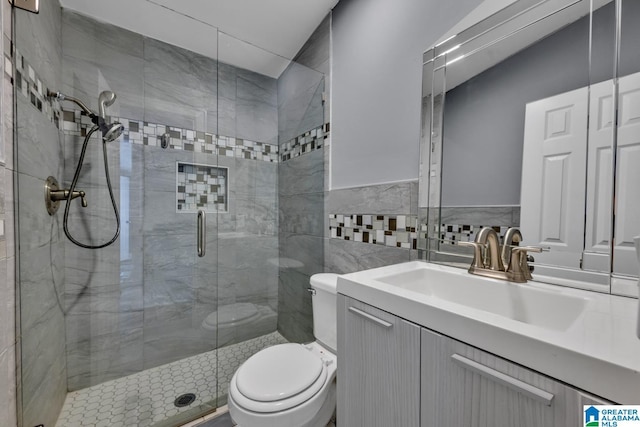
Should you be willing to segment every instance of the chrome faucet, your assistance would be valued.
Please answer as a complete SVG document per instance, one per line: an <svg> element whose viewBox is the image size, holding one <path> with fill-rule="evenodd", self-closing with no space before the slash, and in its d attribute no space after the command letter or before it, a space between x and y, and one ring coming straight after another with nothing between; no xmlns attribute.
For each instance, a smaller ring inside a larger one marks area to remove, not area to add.
<svg viewBox="0 0 640 427"><path fill-rule="evenodd" d="M490 228L483 228L477 235L474 242L457 242L462 246L469 246L474 248L474 257L468 273L506 280L518 283L523 283L532 278L530 270L528 252L540 252L550 249L541 247L525 246L513 246L523 241L521 232L516 228L509 228L505 234L504 245L500 245L497 232Z"/></svg>

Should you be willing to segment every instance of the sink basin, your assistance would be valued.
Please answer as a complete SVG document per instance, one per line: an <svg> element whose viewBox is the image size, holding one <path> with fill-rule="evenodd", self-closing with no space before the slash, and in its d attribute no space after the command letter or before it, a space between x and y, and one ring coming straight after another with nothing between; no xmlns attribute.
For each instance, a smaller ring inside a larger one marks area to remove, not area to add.
<svg viewBox="0 0 640 427"><path fill-rule="evenodd" d="M376 281L445 301L484 311L517 321L548 329L562 331L567 330L583 312L588 302L586 298L565 294L560 291L539 288L529 284L519 284L472 275L463 270L448 268L444 270L435 265L415 263L415 269L371 278Z"/></svg>

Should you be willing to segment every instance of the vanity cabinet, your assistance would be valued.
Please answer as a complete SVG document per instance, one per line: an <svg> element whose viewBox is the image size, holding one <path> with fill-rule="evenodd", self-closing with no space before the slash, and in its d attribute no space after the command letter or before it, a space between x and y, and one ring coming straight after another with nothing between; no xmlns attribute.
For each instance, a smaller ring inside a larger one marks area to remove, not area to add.
<svg viewBox="0 0 640 427"><path fill-rule="evenodd" d="M537 427L541 426L574 427L583 426L583 405L608 403L585 394L578 390L533 371L484 351L423 328L421 330L421 427L455 426L460 427Z"/></svg>
<svg viewBox="0 0 640 427"><path fill-rule="evenodd" d="M338 336L338 408L337 417L339 426L350 427L387 427L391 426L416 427L420 425L420 327L388 313L339 294L338 301Z"/></svg>
<svg viewBox="0 0 640 427"><path fill-rule="evenodd" d="M337 419L339 427L375 426L468 427L537 427L542 426L577 427L582 425L583 405L610 403L591 396L579 390L517 364L412 323L384 311L343 295L338 295L338 408Z"/></svg>

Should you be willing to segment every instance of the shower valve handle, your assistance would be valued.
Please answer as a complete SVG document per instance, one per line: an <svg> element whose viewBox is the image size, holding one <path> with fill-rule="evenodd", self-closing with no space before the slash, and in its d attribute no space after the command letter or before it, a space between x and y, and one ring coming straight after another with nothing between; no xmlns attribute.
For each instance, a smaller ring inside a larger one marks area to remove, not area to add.
<svg viewBox="0 0 640 427"><path fill-rule="evenodd" d="M49 192L51 201L56 201L69 200L69 190L55 190ZM81 199L81 203L82 207L87 207L88 205L86 198L86 193L83 191L74 191L71 195L71 200L80 197Z"/></svg>
<svg viewBox="0 0 640 427"><path fill-rule="evenodd" d="M81 199L81 206L86 208L88 205L88 203L85 196L85 192L84 191L80 191L78 192Z"/></svg>

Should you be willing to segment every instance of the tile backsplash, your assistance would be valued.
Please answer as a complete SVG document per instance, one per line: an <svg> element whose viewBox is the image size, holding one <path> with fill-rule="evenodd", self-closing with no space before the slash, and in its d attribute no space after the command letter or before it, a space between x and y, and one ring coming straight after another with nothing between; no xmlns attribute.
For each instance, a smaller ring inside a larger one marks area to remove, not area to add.
<svg viewBox="0 0 640 427"><path fill-rule="evenodd" d="M417 245L417 216L413 215L391 215L387 214L383 215L369 214L329 214L329 222L330 238L335 239L350 240L356 242L374 244L409 249L416 249Z"/></svg>
<svg viewBox="0 0 640 427"><path fill-rule="evenodd" d="M280 145L281 151L280 160L283 162L320 149L324 147L325 141L329 136L329 131L330 127L329 123L325 123L325 124L304 133Z"/></svg>

